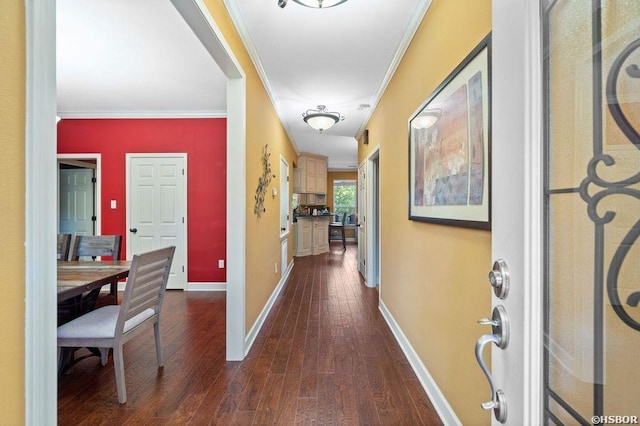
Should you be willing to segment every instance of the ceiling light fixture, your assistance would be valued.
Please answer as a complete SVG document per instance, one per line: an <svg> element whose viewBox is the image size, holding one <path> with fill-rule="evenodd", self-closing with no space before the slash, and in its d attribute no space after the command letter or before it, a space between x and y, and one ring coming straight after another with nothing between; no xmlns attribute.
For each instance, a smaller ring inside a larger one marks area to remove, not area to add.
<svg viewBox="0 0 640 426"><path fill-rule="evenodd" d="M324 8L324 9L339 5L347 1L348 0L292 0L295 2L304 6L312 8Z"/></svg>
<svg viewBox="0 0 640 426"><path fill-rule="evenodd" d="M331 127L339 121L344 120L344 116L337 112L328 112L326 106L322 105L318 105L317 110L310 109L302 114L303 120L313 128L320 131L321 133L325 130Z"/></svg>

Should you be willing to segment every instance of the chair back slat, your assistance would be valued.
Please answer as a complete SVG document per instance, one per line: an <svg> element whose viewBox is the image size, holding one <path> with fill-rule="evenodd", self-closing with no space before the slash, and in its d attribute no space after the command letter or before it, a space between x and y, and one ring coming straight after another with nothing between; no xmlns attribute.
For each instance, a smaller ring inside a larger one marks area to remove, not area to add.
<svg viewBox="0 0 640 426"><path fill-rule="evenodd" d="M72 234L57 234L57 260L62 260L67 261L69 257L69 253L70 249Z"/></svg>
<svg viewBox="0 0 640 426"><path fill-rule="evenodd" d="M169 276L171 265L175 250L175 245L165 248L133 256L128 280L122 300L115 333L122 334L125 322L149 308L154 309L155 315L159 316Z"/></svg>
<svg viewBox="0 0 640 426"><path fill-rule="evenodd" d="M90 235L81 235L76 236L71 258L71 260L78 260L82 256L84 257L89 256L94 258L98 256L110 256L114 260L120 260L120 249L122 236L118 235L98 235L94 236Z"/></svg>

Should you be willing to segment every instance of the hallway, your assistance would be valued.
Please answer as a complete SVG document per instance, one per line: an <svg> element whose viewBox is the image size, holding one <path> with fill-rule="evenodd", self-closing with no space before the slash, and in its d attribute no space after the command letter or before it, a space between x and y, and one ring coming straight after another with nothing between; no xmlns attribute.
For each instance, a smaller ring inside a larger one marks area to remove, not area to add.
<svg viewBox="0 0 640 426"><path fill-rule="evenodd" d="M356 269L357 245L348 245L346 251L332 243L330 252L323 255L295 258L295 267L247 357L241 362L225 362L225 293L168 292L163 310L163 346L165 365L162 370L156 370L152 333L130 342L124 350L128 403L122 406L117 403L112 360L103 368L96 357L81 362L58 383L58 423L62 425L91 424L218 424L222 425L275 424L393 424L412 425L441 423L419 382L377 308L378 291L365 287Z"/></svg>

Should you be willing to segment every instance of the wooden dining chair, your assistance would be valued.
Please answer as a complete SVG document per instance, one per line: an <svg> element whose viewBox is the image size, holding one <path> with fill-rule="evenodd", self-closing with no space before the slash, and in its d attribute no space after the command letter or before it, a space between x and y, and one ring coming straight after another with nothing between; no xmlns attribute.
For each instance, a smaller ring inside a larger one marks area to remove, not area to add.
<svg viewBox="0 0 640 426"><path fill-rule="evenodd" d="M102 257L107 256L112 258L112 260L120 260L120 251L122 236L118 235L81 235L76 236L71 256L71 261L76 261L84 258L96 260L98 256ZM105 296L100 296L100 288L85 297L85 302L92 303L95 301L94 305L101 306L107 304L117 304L117 281L111 283L109 294Z"/></svg>
<svg viewBox="0 0 640 426"><path fill-rule="evenodd" d="M342 222L331 222L329 225L329 245L332 240L342 240L343 250L346 250L346 238L345 231L346 217L347 215L345 211L342 216Z"/></svg>
<svg viewBox="0 0 640 426"><path fill-rule="evenodd" d="M57 234L57 260L67 261L69 257L69 253L70 249L72 234Z"/></svg>
<svg viewBox="0 0 640 426"><path fill-rule="evenodd" d="M59 327L57 335L58 356L61 357L61 348L90 347L100 348L101 364L106 365L108 358L109 348L113 348L113 359L118 400L122 405L127 401L124 370L123 345L137 335L152 326L154 330L158 367L163 367L160 333L160 319L163 300L175 250L175 246L165 248L133 256L129 277L121 304L104 306L79 317Z"/></svg>

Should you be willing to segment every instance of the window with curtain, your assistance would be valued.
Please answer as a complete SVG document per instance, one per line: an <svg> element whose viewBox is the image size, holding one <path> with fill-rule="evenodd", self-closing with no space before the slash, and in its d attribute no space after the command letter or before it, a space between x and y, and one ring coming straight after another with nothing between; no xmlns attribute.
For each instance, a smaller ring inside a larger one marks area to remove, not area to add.
<svg viewBox="0 0 640 426"><path fill-rule="evenodd" d="M333 184L333 206L336 217L336 220L341 220L343 213L347 213L347 223L354 223L354 218L356 211L356 196L357 192L356 187L356 180L335 180Z"/></svg>

